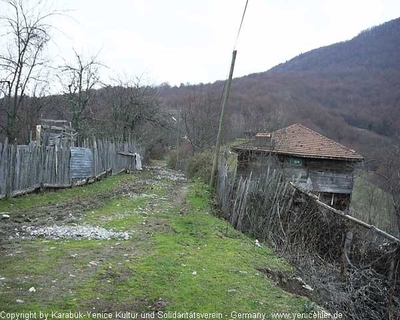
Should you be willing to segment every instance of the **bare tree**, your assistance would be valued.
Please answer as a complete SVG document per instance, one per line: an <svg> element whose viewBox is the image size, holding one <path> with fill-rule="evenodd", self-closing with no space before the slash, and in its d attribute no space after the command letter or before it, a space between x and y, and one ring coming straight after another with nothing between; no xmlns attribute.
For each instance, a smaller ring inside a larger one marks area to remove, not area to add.
<svg viewBox="0 0 400 320"><path fill-rule="evenodd" d="M20 124L19 131L19 136L24 139L26 143L30 142L33 137L33 131L38 123L40 123L40 118L42 110L44 109L47 103L45 96L47 87L44 87L35 83L30 91L30 95L23 102L19 111L19 120Z"/></svg>
<svg viewBox="0 0 400 320"><path fill-rule="evenodd" d="M52 27L48 22L53 15L60 14L56 11L48 11L41 1L37 1L30 7L28 1L22 0L2 0L10 10L7 14L0 16L1 26L5 32L2 37L4 52L0 52L0 89L3 94L2 108L5 113L5 123L1 124L1 129L10 140L14 140L18 134L19 116L19 111L26 96L30 88L31 82L38 82L46 80L40 74L41 69L44 65L43 53L51 38L50 31Z"/></svg>
<svg viewBox="0 0 400 320"><path fill-rule="evenodd" d="M133 80L116 80L116 85L106 87L105 97L110 113L106 126L111 129L112 135L121 137L125 140L131 138L138 141L144 136L148 136L154 127L167 127L166 117L163 113L160 108L161 103L156 88L148 85L142 85L140 77Z"/></svg>
<svg viewBox="0 0 400 320"><path fill-rule="evenodd" d="M247 130L255 133L266 132L271 132L284 127L287 121L287 116L284 111L282 106L278 106L274 107L269 110L264 109L262 110L254 110L251 106L247 106L247 111L249 115L248 119Z"/></svg>
<svg viewBox="0 0 400 320"><path fill-rule="evenodd" d="M93 56L89 59L85 59L74 50L75 56L75 61L72 63L67 63L61 67L62 75L59 77L64 87L64 91L68 101L68 105L70 109L71 113L72 126L78 133L81 137L84 136L83 127L84 114L93 96L93 90L95 86L101 83L100 79L99 70L103 66L98 60L98 56Z"/></svg>
<svg viewBox="0 0 400 320"><path fill-rule="evenodd" d="M375 201L374 205L378 206L377 211L378 212L377 217L381 220L385 219L383 213L388 211L388 223L390 223L390 231L395 232L397 236L400 235L400 134L398 133L391 143L379 146L376 150L380 155L385 154L385 160L378 160L378 157L368 160L365 165L367 170L371 175L373 185L378 187L388 196L385 196L384 201ZM385 206L385 209L380 207Z"/></svg>
<svg viewBox="0 0 400 320"><path fill-rule="evenodd" d="M396 138L395 142L392 146L388 148L385 163L383 163L384 171L381 175L384 179L384 187L393 198L392 204L397 222L397 226L398 234L400 234L400 134L398 134Z"/></svg>
<svg viewBox="0 0 400 320"><path fill-rule="evenodd" d="M219 111L219 107L220 99L210 86L204 89L195 89L195 87L191 88L184 100L184 104L180 110L181 116L187 139L191 145L194 152L200 152L214 145L218 129Z"/></svg>

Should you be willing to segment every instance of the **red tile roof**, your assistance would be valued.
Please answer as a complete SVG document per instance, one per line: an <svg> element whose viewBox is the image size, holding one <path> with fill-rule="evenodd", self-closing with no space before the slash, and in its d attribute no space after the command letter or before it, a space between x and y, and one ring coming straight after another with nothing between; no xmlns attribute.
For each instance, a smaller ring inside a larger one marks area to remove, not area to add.
<svg viewBox="0 0 400 320"><path fill-rule="evenodd" d="M362 161L363 157L355 151L336 142L298 123L290 126L270 133L273 141L273 147L271 148L257 146L252 142L235 147L234 150L254 150L265 151L279 154L283 154L309 158L319 158L343 160L354 161ZM256 138L263 138L268 139L269 135L264 133L262 134L257 134Z"/></svg>

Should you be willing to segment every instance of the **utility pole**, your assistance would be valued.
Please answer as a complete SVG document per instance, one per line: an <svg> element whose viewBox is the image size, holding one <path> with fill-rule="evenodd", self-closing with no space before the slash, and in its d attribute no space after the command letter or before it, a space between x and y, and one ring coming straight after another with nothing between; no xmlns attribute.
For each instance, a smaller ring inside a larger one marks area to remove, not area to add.
<svg viewBox="0 0 400 320"><path fill-rule="evenodd" d="M232 54L232 59L229 76L226 88L225 89L223 103L222 105L218 131L213 162L212 173L211 171L210 187L214 187L215 181L215 176L217 169L219 157L221 140L222 138L222 131L225 108L227 104L229 98L230 90L233 74L236 56L237 51L235 49Z"/></svg>

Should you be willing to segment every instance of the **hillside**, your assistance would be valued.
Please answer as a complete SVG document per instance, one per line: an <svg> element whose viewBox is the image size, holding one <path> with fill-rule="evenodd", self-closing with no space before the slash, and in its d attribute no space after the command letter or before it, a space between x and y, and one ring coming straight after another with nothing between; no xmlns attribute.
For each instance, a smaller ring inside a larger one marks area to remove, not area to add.
<svg viewBox="0 0 400 320"><path fill-rule="evenodd" d="M300 55L265 72L234 79L232 86L227 119L231 128L235 129L234 135L241 135L244 131L267 130L271 120L280 112L288 125L296 122L300 122L358 151L368 158L374 157L377 147L388 143L400 127L400 119L392 116L400 111L400 18L364 31L353 39L314 50ZM173 87L162 87L160 91L166 106L170 108L185 106L185 97L189 92L209 90L222 92L223 82L215 82L209 89L204 85ZM240 60L240 51L237 56Z"/></svg>
<svg viewBox="0 0 400 320"><path fill-rule="evenodd" d="M397 53L400 52L400 18L396 19L363 31L353 39L317 49L311 51L305 54L300 55L271 69L270 72L309 71L334 71L359 68L374 69L382 70L389 69L400 69L400 60Z"/></svg>

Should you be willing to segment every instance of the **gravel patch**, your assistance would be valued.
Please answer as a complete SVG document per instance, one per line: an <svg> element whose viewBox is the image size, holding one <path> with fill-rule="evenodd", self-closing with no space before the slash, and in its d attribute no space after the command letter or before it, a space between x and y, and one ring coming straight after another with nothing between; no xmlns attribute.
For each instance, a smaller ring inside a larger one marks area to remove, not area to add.
<svg viewBox="0 0 400 320"><path fill-rule="evenodd" d="M148 168L155 171L156 174L154 178L157 180L166 179L173 181L186 181L185 175L183 173L172 170L164 167L156 166L149 166Z"/></svg>
<svg viewBox="0 0 400 320"><path fill-rule="evenodd" d="M129 233L125 232L117 232L96 226L86 225L79 225L79 220L89 211L102 206L115 198L122 197L128 197L133 199L142 198L146 198L156 200L147 208L137 208L134 212L145 216L154 214L159 212L158 207L161 202L168 201L169 197L163 197L153 193L140 193L141 187L146 186L170 187L166 180L174 182L183 182L187 181L184 174L161 166L150 166L146 168L151 172L151 176L147 178L124 183L114 190L104 192L100 192L89 197L84 196L67 200L60 203L53 203L35 208L29 211L22 210L14 212L0 212L0 245L18 239L42 238L51 239L60 239L64 238L77 239L91 239L98 240L121 239L129 239ZM174 188L170 196L175 197Z"/></svg>
<svg viewBox="0 0 400 320"><path fill-rule="evenodd" d="M41 227L26 227L24 231L30 236L35 238L39 237L49 239L59 239L63 238L78 239L76 240L83 239L106 240L115 239L128 240L130 235L126 232L116 232L112 231L96 226L55 226Z"/></svg>

